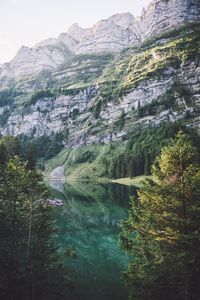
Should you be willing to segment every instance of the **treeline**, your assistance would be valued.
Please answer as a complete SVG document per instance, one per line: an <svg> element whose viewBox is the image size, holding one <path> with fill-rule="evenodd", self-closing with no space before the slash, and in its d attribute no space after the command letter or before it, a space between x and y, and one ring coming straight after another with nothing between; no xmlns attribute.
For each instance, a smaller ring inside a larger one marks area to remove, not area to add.
<svg viewBox="0 0 200 300"><path fill-rule="evenodd" d="M190 129L178 123L173 124L164 124L156 128L150 128L144 131L141 131L141 133L129 138L126 147L124 151L113 158L108 164L108 173L110 178L114 178L132 177L142 175L151 175L151 167L155 159L160 153L162 147L168 144L175 136L177 132L181 129L189 134L191 138L194 142L197 147L200 148L199 138L195 130Z"/></svg>
<svg viewBox="0 0 200 300"><path fill-rule="evenodd" d="M43 98L49 98L54 96L54 94L50 91L52 90L47 89L45 90L41 90L34 93L26 103L25 106L34 105L38 102L37 101Z"/></svg>
<svg viewBox="0 0 200 300"><path fill-rule="evenodd" d="M0 107L1 107L12 104L13 102L13 98L14 98L19 95L21 94L14 89L6 89L1 91L0 92Z"/></svg>
<svg viewBox="0 0 200 300"><path fill-rule="evenodd" d="M139 190L137 199L132 198L128 219L123 224L123 230L120 236L121 245L125 251L129 253L131 258L128 268L124 275L130 290L129 299L140 300L198 300L200 293L200 214L200 162L199 149L195 147L190 138L182 132L179 132L175 139L169 146L162 148L161 153L156 160L152 169L152 179L147 179Z"/></svg>
<svg viewBox="0 0 200 300"><path fill-rule="evenodd" d="M31 170L35 169L36 163L35 155L34 154L31 149L31 148L28 147L25 149L22 144L19 138L11 136L7 135L9 136L5 136L0 139L0 163L6 163L11 157L15 156L15 155L20 157L25 161L27 161L27 167Z"/></svg>
<svg viewBox="0 0 200 300"><path fill-rule="evenodd" d="M53 216L53 211L48 201L49 194L43 182L42 176L27 162L23 158L22 149L18 138L6 137L0 140L0 243L0 299L5 300L29 300L63 299L69 295L69 282L70 272L64 265L58 254L55 246L53 237L55 230Z"/></svg>
<svg viewBox="0 0 200 300"><path fill-rule="evenodd" d="M23 151L24 154L28 161L30 159L35 161L42 160L42 161L47 160L57 155L63 148L65 143L67 142L69 133L68 129L67 127L64 131L60 132L58 132L49 136L47 135L43 135L37 138L31 139L26 136L20 136L19 139L20 139Z"/></svg>

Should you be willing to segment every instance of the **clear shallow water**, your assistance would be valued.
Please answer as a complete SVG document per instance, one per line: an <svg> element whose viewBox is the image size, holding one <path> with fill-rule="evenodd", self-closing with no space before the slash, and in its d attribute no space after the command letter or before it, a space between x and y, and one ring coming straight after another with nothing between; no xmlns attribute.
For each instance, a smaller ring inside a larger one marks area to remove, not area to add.
<svg viewBox="0 0 200 300"><path fill-rule="evenodd" d="M127 299L127 290L120 273L127 268L128 258L119 247L118 238L121 221L127 217L130 195L134 195L136 192L134 187L127 187L120 185L112 184L104 185L91 182L83 183L63 184L59 182L51 182L51 188L55 197L64 200L64 206L55 209L56 221L58 232L56 238L56 242L61 250L64 251L71 247L77 252L77 258L66 257L66 265L74 269L78 273L75 279L72 283L72 291L73 299L80 300L123 300Z"/></svg>

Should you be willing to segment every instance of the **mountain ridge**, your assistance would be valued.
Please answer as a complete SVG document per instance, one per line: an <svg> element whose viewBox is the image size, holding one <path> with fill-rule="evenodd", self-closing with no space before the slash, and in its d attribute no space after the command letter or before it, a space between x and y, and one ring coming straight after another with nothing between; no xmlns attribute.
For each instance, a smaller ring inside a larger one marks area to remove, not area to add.
<svg viewBox="0 0 200 300"><path fill-rule="evenodd" d="M67 33L62 33L56 38L51 38L40 42L31 48L22 46L10 63L4 64L0 66L0 78L13 78L17 81L29 76L36 75L43 70L50 70L55 69L60 65L67 61L69 54L74 55L93 53L108 52L118 53L124 49L131 46L137 46L153 36L159 35L174 28L178 28L184 24L194 22L200 20L199 14L200 8L199 0L153 0L149 5L147 9L143 9L141 16L136 18L130 13L116 14L105 20L101 20L90 28L83 29L76 23L71 26ZM51 51L49 51L48 47L51 47ZM65 46L65 52L63 50Z"/></svg>

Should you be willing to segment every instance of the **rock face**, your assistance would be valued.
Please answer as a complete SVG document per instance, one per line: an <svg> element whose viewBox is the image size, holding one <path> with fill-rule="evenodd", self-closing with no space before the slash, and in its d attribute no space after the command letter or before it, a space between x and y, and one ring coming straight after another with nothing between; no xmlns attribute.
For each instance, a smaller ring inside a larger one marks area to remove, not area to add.
<svg viewBox="0 0 200 300"><path fill-rule="evenodd" d="M137 130L151 126L157 126L163 122L172 122L190 117L189 125L199 128L200 108L200 75L199 42L200 32L197 25L192 29L188 27L188 33L182 33L182 38L179 31L176 37L165 39L158 39L158 43L136 49L128 49L120 54L118 59L103 55L87 55L80 56L64 69L52 74L43 82L44 86L50 85L53 90L60 86L55 92L37 95L37 90L34 99L31 94L35 91L35 83L31 81L22 82L16 86L19 94L10 102L0 108L0 117L4 116L5 122L1 123L0 132L4 135L9 134L17 136L25 135L32 139L46 135L51 136L58 132L63 132L67 129L69 133L67 143L69 147L76 147L96 143L102 143L106 144L112 141L121 141ZM192 40L187 42L189 36ZM184 52L181 51L184 46Z"/></svg>
<svg viewBox="0 0 200 300"><path fill-rule="evenodd" d="M14 78L18 80L22 78L32 76L30 75L35 75L39 74L42 70L52 70L56 67L65 62L65 58L70 55L70 52L63 42L54 42L54 40L49 40L51 41L40 43L37 47L31 48L22 46L13 60L9 63L9 76Z"/></svg>
<svg viewBox="0 0 200 300"><path fill-rule="evenodd" d="M20 49L15 57L11 62L0 67L0 82L4 86L9 83L4 78L13 78L18 81L25 77L35 76L44 70L53 70L67 61L70 55L90 53L111 52L119 52L131 45L136 46L150 38L172 29L176 29L186 23L197 22L200 18L200 0L153 0L146 10L143 10L141 17L135 18L129 13L118 14L111 17L106 20L101 20L91 28L87 29L80 28L76 23L71 26L67 33L60 34L58 38L54 38L48 39L37 44L33 48L23 47Z"/></svg>
<svg viewBox="0 0 200 300"><path fill-rule="evenodd" d="M199 0L155 0L150 3L146 12L144 9L142 15L136 22L139 29L139 35L142 41L143 41L153 36L156 36L173 29L176 29L182 25L186 23L195 22L200 20L200 4ZM135 24L133 22L132 29L134 31Z"/></svg>
<svg viewBox="0 0 200 300"><path fill-rule="evenodd" d="M89 30L90 29L84 29L80 27L77 23L74 23L69 29L67 33L61 33L58 38L61 41L74 53L75 53L78 46L82 38Z"/></svg>
<svg viewBox="0 0 200 300"><path fill-rule="evenodd" d="M22 47L11 62L0 66L0 95L0 133L4 135L8 134L17 136L24 135L31 139L36 139L44 135L52 136L56 133L68 132L66 143L70 148L95 143L107 143L124 140L133 132L149 126L157 126L163 122L173 122L187 117L189 126L200 128L200 62L199 51L200 45L199 14L200 2L196 0L154 0L140 18L135 18L129 13L115 15L108 19L99 22L91 28L83 29L76 24L71 27L67 33L63 33L57 38L45 40L37 44L32 48ZM183 25L187 25L184 30L180 30L171 36L159 37L162 33L177 28ZM156 39L145 46L142 42L152 37ZM136 46L124 50L131 45ZM117 55L108 52L118 53Z"/></svg>
<svg viewBox="0 0 200 300"><path fill-rule="evenodd" d="M83 31L81 32L78 26L77 31L82 33L77 40L79 41L74 50L76 54L100 52L106 51L109 52L118 52L131 45L137 45L154 36L156 36L173 29L176 29L186 23L195 22L199 20L200 4L199 0L155 0L148 6L147 10L143 9L141 17L135 18L130 13L118 14L113 16L106 20L101 20L90 29Z"/></svg>
<svg viewBox="0 0 200 300"><path fill-rule="evenodd" d="M104 52L102 51L111 52L118 52L120 51L129 45L132 39L132 34L129 28L135 18L129 13L126 14L121 14L115 15L108 19L100 21L96 24L89 30L85 33L76 49L77 54L83 53Z"/></svg>

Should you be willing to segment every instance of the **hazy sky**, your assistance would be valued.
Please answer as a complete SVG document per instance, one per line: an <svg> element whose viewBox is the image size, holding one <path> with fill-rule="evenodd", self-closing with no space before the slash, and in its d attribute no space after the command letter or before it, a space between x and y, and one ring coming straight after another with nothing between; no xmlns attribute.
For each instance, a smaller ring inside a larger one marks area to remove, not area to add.
<svg viewBox="0 0 200 300"><path fill-rule="evenodd" d="M140 15L142 8L147 6L152 0L70 0L0 0L0 63L8 61L14 56L21 45L32 46L36 43L44 39L57 36L62 32L66 32L70 25L76 22L83 27L89 27L101 19L104 19L116 13L125 12L131 12L136 16Z"/></svg>

